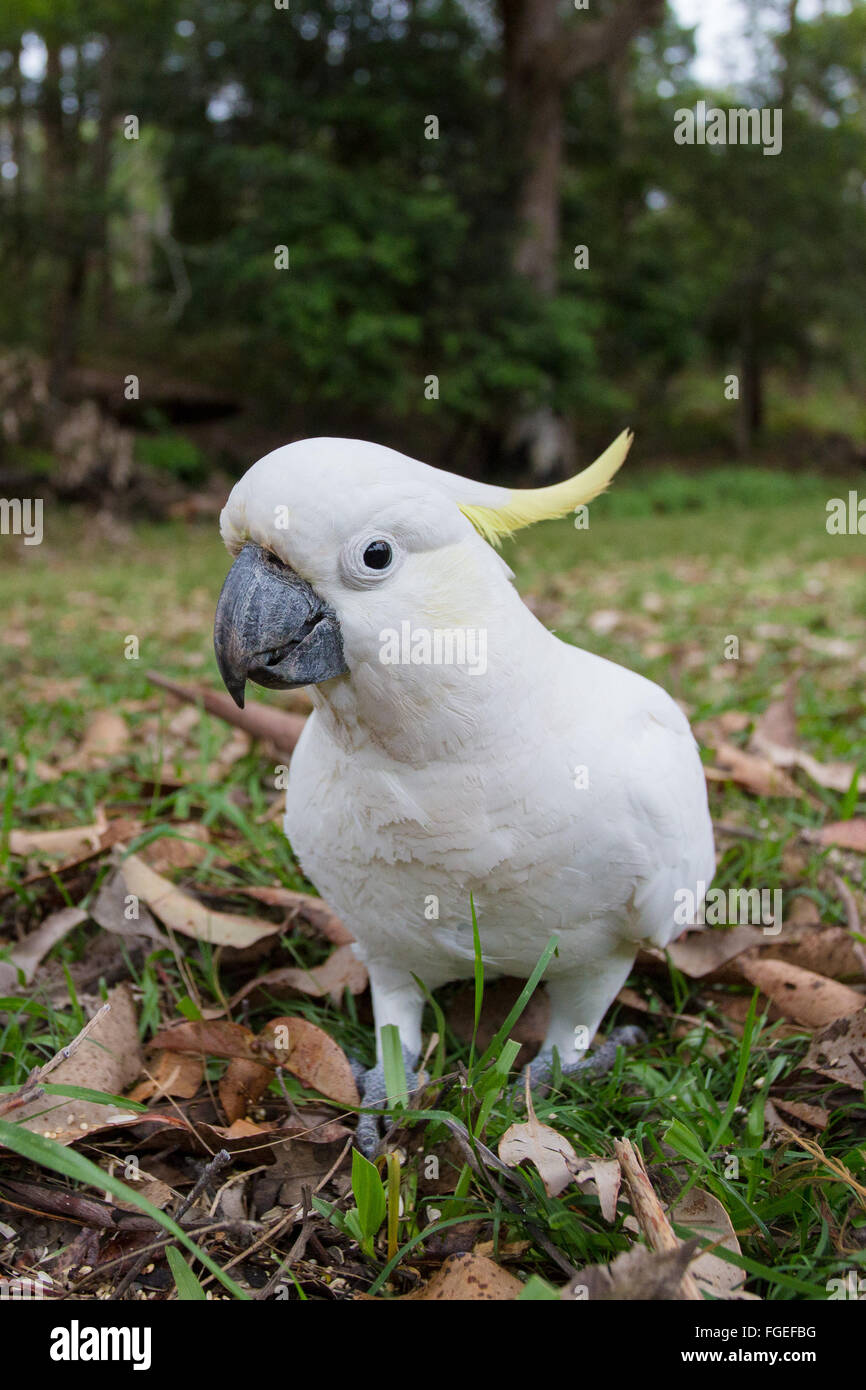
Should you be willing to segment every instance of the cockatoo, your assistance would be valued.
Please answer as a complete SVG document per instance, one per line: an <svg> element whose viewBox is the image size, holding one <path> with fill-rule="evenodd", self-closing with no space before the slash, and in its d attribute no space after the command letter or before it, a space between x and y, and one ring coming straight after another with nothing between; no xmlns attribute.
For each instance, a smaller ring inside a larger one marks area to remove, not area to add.
<svg viewBox="0 0 866 1390"><path fill-rule="evenodd" d="M553 934L559 946L546 971L551 1023L532 1076L541 1078L557 1050L564 1074L579 1068L602 1018L630 972L639 945L662 947L684 928L674 918L678 894L691 891L697 904L715 869L712 831L700 758L687 719L668 693L638 674L556 638L521 600L496 546L518 528L571 513L604 490L627 455L631 437L626 431L593 464L570 480L539 489L515 490L462 478L370 442L319 437L280 447L255 463L234 487L221 516L221 534L234 559L216 608L215 651L225 686L241 707L247 679L276 689L310 685L314 707L291 759L284 828L305 873L350 928L369 973L377 1037L385 1025L396 1025L410 1066L421 1054L424 993L475 971L471 901L475 906L486 978L530 975ZM362 1092L367 1106L384 1099L381 1050ZM363 1145L376 1145L368 1124Z"/></svg>

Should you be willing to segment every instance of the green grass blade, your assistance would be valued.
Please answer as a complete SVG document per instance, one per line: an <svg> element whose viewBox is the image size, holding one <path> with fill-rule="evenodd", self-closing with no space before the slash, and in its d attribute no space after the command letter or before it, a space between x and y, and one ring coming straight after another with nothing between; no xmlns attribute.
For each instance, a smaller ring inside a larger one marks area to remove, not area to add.
<svg viewBox="0 0 866 1390"><path fill-rule="evenodd" d="M175 1246L169 1246L166 1252L168 1262L177 1287L178 1299L186 1301L206 1301L206 1294L204 1288L179 1251Z"/></svg>
<svg viewBox="0 0 866 1390"><path fill-rule="evenodd" d="M558 935L552 935L539 960L504 1022L480 1059L477 1065L479 1069L485 1066L489 1061L498 1056L511 1028L524 1011L558 945Z"/></svg>
<svg viewBox="0 0 866 1390"><path fill-rule="evenodd" d="M380 1033L383 1064L388 1105L393 1108L408 1106L408 1088L399 1030L394 1024L384 1025Z"/></svg>

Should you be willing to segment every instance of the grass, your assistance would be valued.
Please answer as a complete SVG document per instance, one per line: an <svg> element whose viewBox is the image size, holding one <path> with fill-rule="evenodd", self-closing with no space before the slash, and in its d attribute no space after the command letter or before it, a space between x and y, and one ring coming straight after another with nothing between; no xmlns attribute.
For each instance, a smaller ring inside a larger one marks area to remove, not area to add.
<svg viewBox="0 0 866 1390"><path fill-rule="evenodd" d="M97 861L77 877L24 884L24 864L7 850L10 827L90 823L101 806L143 821L142 841L194 819L209 828L212 849L201 863L184 871L183 882L217 897L243 882L308 888L276 821L265 819L274 796L273 771L255 748L216 780L210 768L229 738L223 723L203 715L174 765L177 777L167 786L164 760L175 706L153 710L147 668L187 681L218 683L210 642L213 609L227 562L213 527L136 526L107 538L79 513L49 512L41 548L0 540L5 751L9 773L3 802L0 871L14 891L0 902L0 931L10 942L64 902L91 901L108 865ZM758 713L795 673L800 740L816 757L866 763L866 710L863 703L866 551L862 537L828 537L824 525L826 499L847 493L848 484L763 474L750 491L747 476L720 469L696 480L635 478L593 506L588 531L563 521L519 536L504 551L520 587L544 622L562 636L642 672L672 692L699 722L733 710ZM722 1201L738 1234L750 1290L770 1300L825 1298L827 1281L866 1265L866 1104L826 1082L807 1095L832 1113L820 1141L767 1139L768 1088L794 1074L809 1039L757 1014L740 1036L720 1007L725 991L709 991L671 968L667 976L632 976L648 1003L648 1045L620 1056L612 1074L593 1083L561 1079L536 1113L570 1140L578 1154L611 1155L613 1139L625 1134L640 1146L666 1203L695 1182ZM398 1289L401 1262L418 1256L431 1208L441 1213L425 1235L481 1221L497 1256L526 1241L515 1268L554 1284L566 1281L549 1248L576 1268L609 1261L632 1242L627 1230L603 1221L597 1199L574 1186L552 1199L528 1164L510 1186L479 1159L523 1113L508 1079L445 1025L435 1076L468 1067L465 1087L449 1083L412 1133L417 1137L402 1174L403 1215L387 1221L391 1261L364 1236L372 1290ZM757 838L726 841L716 882L722 887L755 885L813 898L825 923L844 923L843 906L827 885L824 852L791 849L800 828L866 812L863 800L812 787L809 799L763 801L727 784L710 788L713 817L758 832ZM164 1022L218 1005L255 972L190 941L182 962L165 950L129 964L145 1039ZM53 1007L38 977L25 1002L0 1001L0 1085L18 1084L76 1033L85 1017L71 981L68 1005ZM119 708L134 731L131 749L114 765L45 781L41 771L74 756L89 714ZM276 1007L317 1021L345 1050L371 1061L374 1041L365 1004L347 996L341 1006L303 998ZM328 953L317 941L287 934L274 964L315 965ZM53 958L70 966L85 955L97 929L84 924L55 949ZM437 1155L446 1190L424 1182L425 1158ZM254 1028L274 1011L261 1004L248 1015ZM724 657L729 638L738 638L739 659ZM684 1030L666 1009L697 1019ZM288 1093L302 1104L303 1089L288 1077ZM425 1024L438 1026L432 1004Z"/></svg>

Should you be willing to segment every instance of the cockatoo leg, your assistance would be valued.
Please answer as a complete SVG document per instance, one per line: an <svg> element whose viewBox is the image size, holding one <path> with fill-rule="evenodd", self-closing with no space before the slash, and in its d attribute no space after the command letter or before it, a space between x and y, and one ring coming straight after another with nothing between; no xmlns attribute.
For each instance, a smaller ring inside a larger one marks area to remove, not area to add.
<svg viewBox="0 0 866 1390"><path fill-rule="evenodd" d="M554 1049L558 1052L563 1075L587 1074L602 1075L613 1066L618 1045L633 1045L645 1038L640 1028L628 1027L615 1029L590 1057L585 1054L609 1006L627 978L633 963L635 952L631 944L599 963L554 976L546 982L551 1008L550 1025L541 1050L530 1066L530 1081L533 1086L548 1081L553 1067Z"/></svg>
<svg viewBox="0 0 866 1390"><path fill-rule="evenodd" d="M380 1108L388 1102L382 1052L382 1029L390 1024L396 1026L399 1032L409 1093L417 1088L417 1074L415 1070L421 1051L421 1022L425 997L412 978L390 967L368 963L377 1042L377 1063L358 1077L362 1106ZM381 1139L380 1116L359 1114L355 1140L356 1147L369 1159L376 1153Z"/></svg>

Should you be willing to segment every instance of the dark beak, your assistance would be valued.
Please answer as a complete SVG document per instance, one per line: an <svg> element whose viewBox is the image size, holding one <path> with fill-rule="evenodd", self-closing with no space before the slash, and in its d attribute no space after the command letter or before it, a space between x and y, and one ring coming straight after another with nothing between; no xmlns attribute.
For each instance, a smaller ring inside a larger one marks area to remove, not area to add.
<svg viewBox="0 0 866 1390"><path fill-rule="evenodd" d="M291 688L321 682L347 673L340 628L334 611L297 572L254 543L247 543L237 557L224 582L216 610L214 629L215 654L222 678L235 703L243 709L246 679L271 688Z"/></svg>

